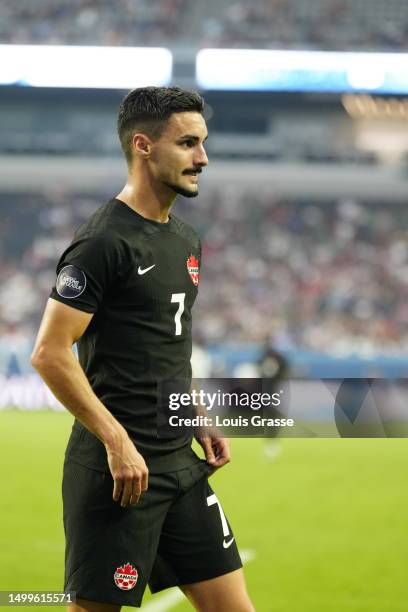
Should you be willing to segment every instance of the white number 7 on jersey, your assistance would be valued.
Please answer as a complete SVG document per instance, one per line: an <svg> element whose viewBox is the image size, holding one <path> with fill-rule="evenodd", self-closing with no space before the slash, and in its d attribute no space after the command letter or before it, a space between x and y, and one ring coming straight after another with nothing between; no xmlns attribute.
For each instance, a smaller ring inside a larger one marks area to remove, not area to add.
<svg viewBox="0 0 408 612"><path fill-rule="evenodd" d="M178 303L179 307L175 315L175 335L181 335L182 331L181 318L184 308L185 293L173 293L171 299L171 303Z"/></svg>

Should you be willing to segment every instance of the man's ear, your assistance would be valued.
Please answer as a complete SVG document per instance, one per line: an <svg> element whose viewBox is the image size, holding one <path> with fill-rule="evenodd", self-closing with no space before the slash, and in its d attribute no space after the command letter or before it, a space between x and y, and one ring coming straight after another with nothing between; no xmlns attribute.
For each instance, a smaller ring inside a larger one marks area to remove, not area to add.
<svg viewBox="0 0 408 612"><path fill-rule="evenodd" d="M141 157L146 158L151 155L151 141L148 136L142 133L137 133L133 135L132 141L133 153Z"/></svg>

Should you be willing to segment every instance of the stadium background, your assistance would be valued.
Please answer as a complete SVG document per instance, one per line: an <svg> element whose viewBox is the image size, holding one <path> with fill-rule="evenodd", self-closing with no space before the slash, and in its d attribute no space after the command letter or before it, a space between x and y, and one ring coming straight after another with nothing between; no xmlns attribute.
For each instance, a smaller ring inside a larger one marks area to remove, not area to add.
<svg viewBox="0 0 408 612"><path fill-rule="evenodd" d="M243 79L240 87L203 91L207 103L210 167L203 173L198 200L178 200L176 213L194 224L202 236L204 261L194 332L200 374L215 376L255 375L257 360L269 342L287 358L293 377L406 377L408 344L407 153L407 82L388 94L368 84L378 56L371 55L351 84L327 89L322 83L311 87L297 78L284 89L262 82L252 89ZM404 53L408 46L408 10L403 0L306 0L209 1L204 4L183 0L121 0L116 3L56 0L19 1L3 0L0 7L0 45L0 69L0 460L2 465L0 589L58 590L62 587L63 539L60 515L60 476L63 453L72 418L56 407L27 361L45 301L53 281L56 260L80 222L118 191L126 175L115 131L116 108L127 88L91 87L62 87L63 77L51 50L43 63L49 81L40 88L9 76L10 51L18 45L60 45L166 47L174 57L170 83L197 89L195 66L197 53L202 48L385 53ZM405 475L408 459L405 440L285 440L271 452L262 440L233 440L234 462L216 477L217 491L234 525L246 557L249 587L258 611L400 611L408 609L404 567L407 548ZM147 610L190 609L172 594L148 599ZM142 67L131 63L127 72L136 80Z"/></svg>

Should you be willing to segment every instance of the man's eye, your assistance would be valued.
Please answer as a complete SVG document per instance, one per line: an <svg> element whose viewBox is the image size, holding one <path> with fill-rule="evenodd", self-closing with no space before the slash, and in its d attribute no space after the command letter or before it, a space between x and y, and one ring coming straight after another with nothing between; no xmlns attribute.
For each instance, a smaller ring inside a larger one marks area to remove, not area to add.
<svg viewBox="0 0 408 612"><path fill-rule="evenodd" d="M194 142L192 140L189 140L185 141L181 144L184 146L190 147L194 146Z"/></svg>

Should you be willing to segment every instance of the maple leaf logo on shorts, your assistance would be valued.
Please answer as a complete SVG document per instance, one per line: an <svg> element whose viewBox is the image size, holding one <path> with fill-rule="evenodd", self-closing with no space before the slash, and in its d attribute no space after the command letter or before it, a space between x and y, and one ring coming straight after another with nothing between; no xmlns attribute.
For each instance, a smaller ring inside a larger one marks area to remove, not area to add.
<svg viewBox="0 0 408 612"><path fill-rule="evenodd" d="M135 587L138 579L138 571L127 561L123 566L119 566L116 570L114 574L114 581L117 587L123 590L129 590Z"/></svg>

